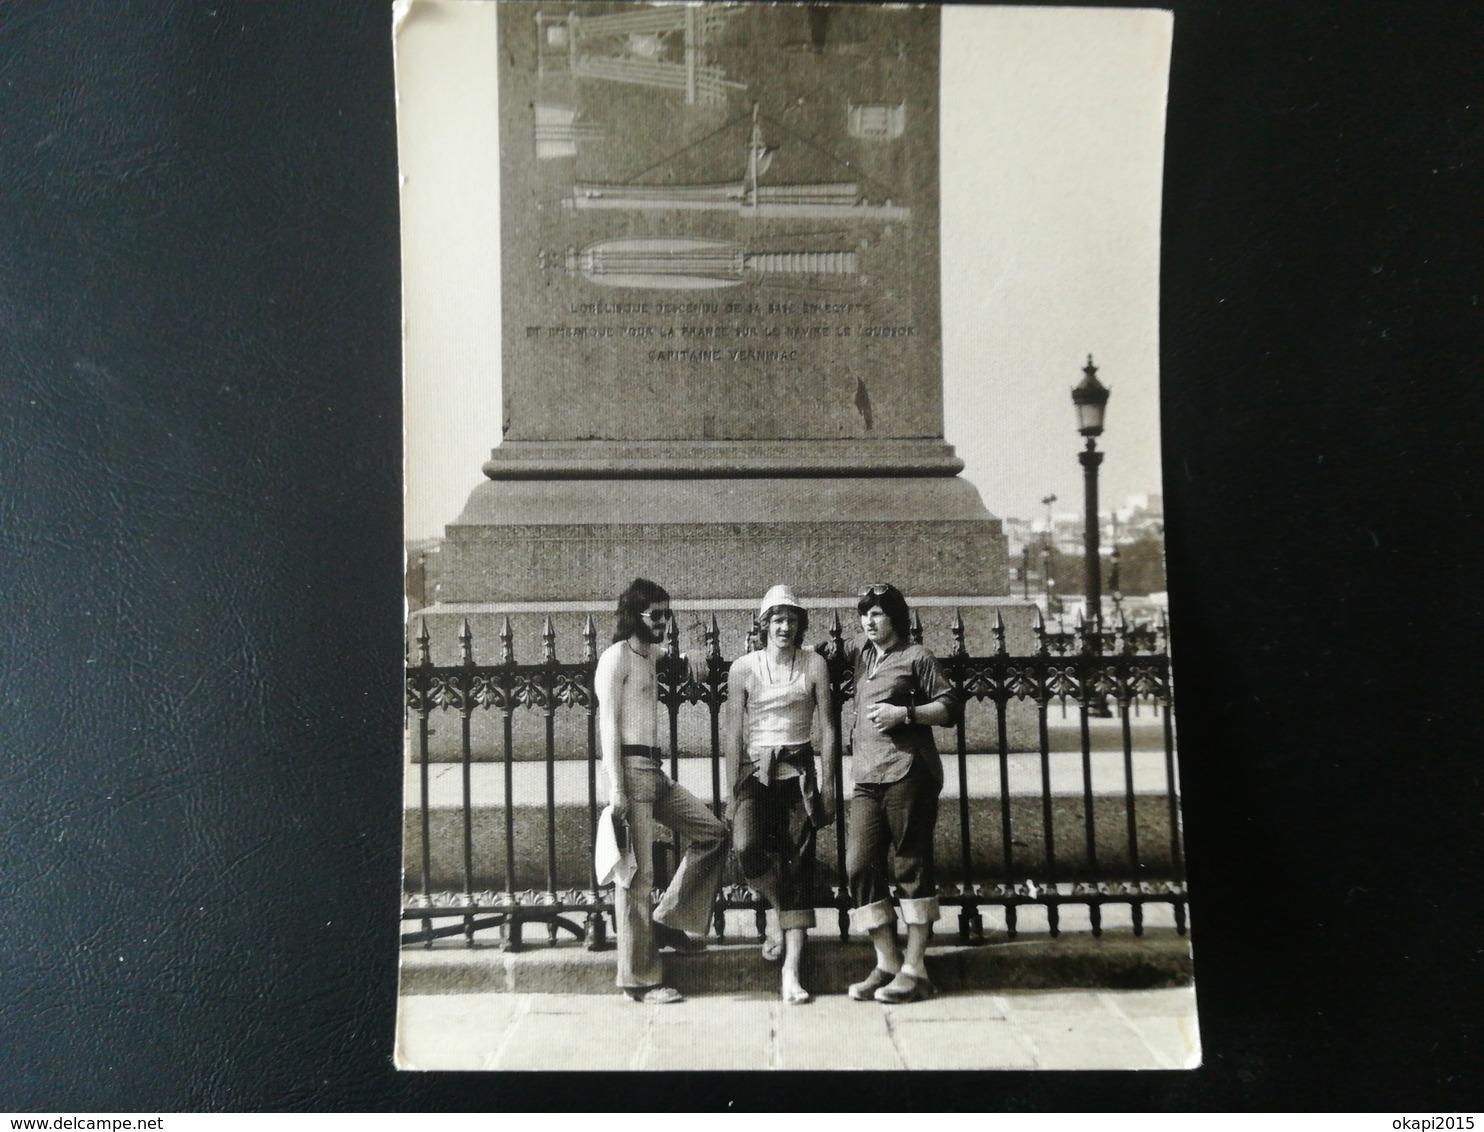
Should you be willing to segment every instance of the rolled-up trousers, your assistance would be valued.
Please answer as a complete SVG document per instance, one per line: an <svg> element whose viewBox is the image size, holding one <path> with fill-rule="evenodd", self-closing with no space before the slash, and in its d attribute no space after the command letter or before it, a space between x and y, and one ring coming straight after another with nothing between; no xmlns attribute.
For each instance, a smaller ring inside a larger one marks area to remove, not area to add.
<svg viewBox="0 0 1484 1132"><path fill-rule="evenodd" d="M906 924L935 923L939 913L933 858L934 836L942 778L918 758L904 778L890 784L856 783L852 794L847 846L847 875L852 904L851 929L863 933L896 921L890 900L889 849L895 860L895 880L902 890L901 913Z"/></svg>
<svg viewBox="0 0 1484 1132"><path fill-rule="evenodd" d="M739 784L732 838L744 876L755 889L766 888L776 894L780 930L814 927L816 920L813 904L813 871L816 831L807 816L802 793L804 777L782 778L765 787L751 774Z"/></svg>
<svg viewBox="0 0 1484 1132"><path fill-rule="evenodd" d="M624 756L629 802L629 830L637 866L630 885L615 884L615 914L618 954L617 985L629 989L663 984L663 968L654 939L653 922L695 934L704 934L708 929L715 898L720 885L728 844L726 824L688 790L672 781L661 769L658 759L642 756ZM653 844L657 825L666 825L685 848L667 890L651 915L651 902L654 883Z"/></svg>

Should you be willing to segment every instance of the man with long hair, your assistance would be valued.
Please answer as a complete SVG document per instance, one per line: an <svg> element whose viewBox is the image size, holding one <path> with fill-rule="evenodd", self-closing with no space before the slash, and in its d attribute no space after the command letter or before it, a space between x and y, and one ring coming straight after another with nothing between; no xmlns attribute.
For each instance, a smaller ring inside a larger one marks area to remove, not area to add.
<svg viewBox="0 0 1484 1132"><path fill-rule="evenodd" d="M692 939L690 933L705 936L721 879L728 843L726 826L697 797L664 774L657 740L659 716L656 668L671 612L669 595L659 584L637 577L619 598L614 641L599 659L595 678L601 746L615 820L626 824L636 867L629 884L614 883L618 956L617 985L635 1001L662 1005L682 1001L681 993L664 983L659 947L685 952L703 950L705 941ZM686 850L659 905L650 911L654 877L652 849L656 823L669 827Z"/></svg>

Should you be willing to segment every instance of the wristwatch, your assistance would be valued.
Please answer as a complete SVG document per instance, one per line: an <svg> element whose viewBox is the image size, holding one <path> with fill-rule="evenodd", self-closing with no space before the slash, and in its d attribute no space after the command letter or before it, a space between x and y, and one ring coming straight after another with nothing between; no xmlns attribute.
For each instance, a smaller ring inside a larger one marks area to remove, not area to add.
<svg viewBox="0 0 1484 1132"><path fill-rule="evenodd" d="M909 725L915 725L917 721L916 716L915 703L909 703L906 707L906 723Z"/></svg>

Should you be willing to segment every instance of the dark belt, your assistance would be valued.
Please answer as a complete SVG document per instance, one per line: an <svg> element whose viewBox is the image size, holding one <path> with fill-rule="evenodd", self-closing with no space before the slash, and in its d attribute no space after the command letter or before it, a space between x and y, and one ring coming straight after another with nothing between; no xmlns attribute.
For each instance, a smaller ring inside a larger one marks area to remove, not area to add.
<svg viewBox="0 0 1484 1132"><path fill-rule="evenodd" d="M623 744L620 749L621 757L640 757L652 759L659 762L662 758L662 752L659 747L640 745Z"/></svg>

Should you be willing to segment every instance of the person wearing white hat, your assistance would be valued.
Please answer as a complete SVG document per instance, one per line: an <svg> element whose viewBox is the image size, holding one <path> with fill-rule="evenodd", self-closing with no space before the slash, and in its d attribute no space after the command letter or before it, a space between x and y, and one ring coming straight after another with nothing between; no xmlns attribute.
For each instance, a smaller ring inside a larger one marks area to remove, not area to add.
<svg viewBox="0 0 1484 1132"><path fill-rule="evenodd" d="M807 929L815 924L812 869L816 831L834 821L835 769L831 755L835 742L827 663L818 653L802 647L809 615L788 586L775 584L766 594L758 608L764 646L735 660L729 672L726 752L734 846L749 888L773 907L762 955L770 961L782 958L781 995L789 1004L804 1004L813 998L801 983L800 970ZM817 728L823 756L818 769L812 738Z"/></svg>

